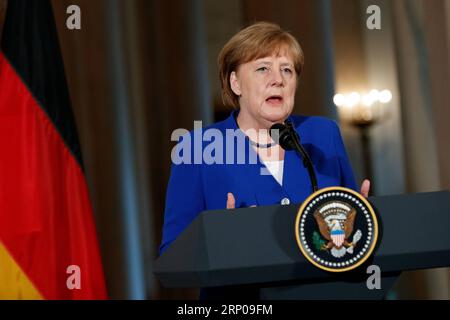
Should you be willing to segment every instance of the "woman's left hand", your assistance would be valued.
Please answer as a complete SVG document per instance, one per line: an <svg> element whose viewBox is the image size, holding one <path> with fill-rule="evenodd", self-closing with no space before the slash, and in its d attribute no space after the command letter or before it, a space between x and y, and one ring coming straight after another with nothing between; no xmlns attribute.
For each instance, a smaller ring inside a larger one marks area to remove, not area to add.
<svg viewBox="0 0 450 320"><path fill-rule="evenodd" d="M366 179L362 182L360 194L364 196L363 197L367 198L369 194L370 188L370 180Z"/></svg>

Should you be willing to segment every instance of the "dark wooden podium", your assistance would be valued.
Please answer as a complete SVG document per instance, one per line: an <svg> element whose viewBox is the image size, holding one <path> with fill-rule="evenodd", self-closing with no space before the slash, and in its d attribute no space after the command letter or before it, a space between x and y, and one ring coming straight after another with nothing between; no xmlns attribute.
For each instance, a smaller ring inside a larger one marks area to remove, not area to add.
<svg viewBox="0 0 450 320"><path fill-rule="evenodd" d="M164 287L199 288L227 286L256 285L261 288L260 299L382 299L386 294L402 271L446 267L450 266L450 191L435 192L377 197L368 198L379 218L380 230L378 245L375 249L373 256L357 269L344 273L332 273L319 269L308 262L297 246L294 229L296 215L300 205L272 206L226 210L206 211L200 214L192 223L155 262L154 273ZM381 268L381 290L369 290L365 282L369 276L366 272L367 267L374 264Z"/></svg>

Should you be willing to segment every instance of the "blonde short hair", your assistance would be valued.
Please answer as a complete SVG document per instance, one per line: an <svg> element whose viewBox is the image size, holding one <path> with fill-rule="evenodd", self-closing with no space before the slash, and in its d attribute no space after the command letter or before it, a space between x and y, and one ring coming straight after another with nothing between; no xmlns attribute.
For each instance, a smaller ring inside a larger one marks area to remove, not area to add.
<svg viewBox="0 0 450 320"><path fill-rule="evenodd" d="M222 100L225 105L239 106L239 97L232 91L229 80L232 72L237 70L240 65L253 60L269 56L273 54L278 54L280 50L287 48L293 59L295 72L298 80L303 69L304 61L304 55L300 45L294 37L288 32L284 30L277 24L266 22L257 22L242 30L236 34L225 44L220 53L218 59L219 74L222 90Z"/></svg>

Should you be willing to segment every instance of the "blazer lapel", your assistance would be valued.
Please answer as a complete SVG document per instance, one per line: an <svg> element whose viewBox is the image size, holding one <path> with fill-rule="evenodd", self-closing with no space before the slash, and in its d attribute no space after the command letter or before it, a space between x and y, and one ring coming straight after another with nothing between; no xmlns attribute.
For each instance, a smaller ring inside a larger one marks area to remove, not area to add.
<svg viewBox="0 0 450 320"><path fill-rule="evenodd" d="M280 203L282 199L288 197L284 189L277 181L269 171L265 165L260 160L259 156L257 156L258 164L253 166L252 175L254 178L255 191L255 195L258 201L258 205L272 205L276 203ZM256 154L256 151L252 148L248 151Z"/></svg>
<svg viewBox="0 0 450 320"><path fill-rule="evenodd" d="M312 188L309 176L307 169L303 166L303 162L300 156L296 152L292 150L293 151L285 151L285 158L283 176L283 188L286 193L289 197L292 203L300 203L304 201L312 192Z"/></svg>

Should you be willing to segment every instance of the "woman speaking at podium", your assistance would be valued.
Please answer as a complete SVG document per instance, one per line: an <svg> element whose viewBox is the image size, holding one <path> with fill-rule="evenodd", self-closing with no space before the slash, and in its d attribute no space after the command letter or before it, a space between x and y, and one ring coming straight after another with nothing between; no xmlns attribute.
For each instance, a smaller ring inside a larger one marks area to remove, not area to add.
<svg viewBox="0 0 450 320"><path fill-rule="evenodd" d="M301 203L311 194L310 178L300 156L293 150L285 150L271 138L269 130L275 123L284 123L288 120L300 137L302 145L307 152L313 165L318 187L341 186L357 190L355 180L338 127L334 121L324 118L291 115L294 105L295 94L304 63L304 57L301 47L294 37L274 23L258 22L240 31L224 45L218 59L223 102L236 108L227 119L202 129L201 134L213 136L221 143L214 153L208 153L208 141L201 141L201 148L194 147L172 153L172 168L167 190L163 234L160 250L161 255L186 227L203 211L208 210L280 204ZM196 130L189 132L177 146L186 146L186 141L195 146ZM203 297L224 297L225 291L202 290ZM361 187L361 193L367 197L370 184L366 179ZM212 155L215 159L204 159L206 153ZM220 132L222 139L217 139Z"/></svg>

